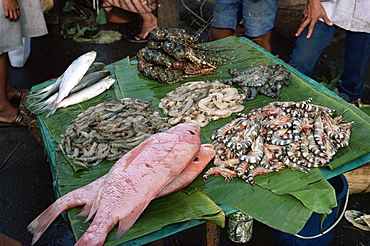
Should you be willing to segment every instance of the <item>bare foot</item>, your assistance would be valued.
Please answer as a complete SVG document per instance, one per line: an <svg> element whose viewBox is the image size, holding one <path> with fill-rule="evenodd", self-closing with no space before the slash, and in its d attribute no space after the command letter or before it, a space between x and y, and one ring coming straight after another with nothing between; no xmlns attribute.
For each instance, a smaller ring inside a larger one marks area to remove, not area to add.
<svg viewBox="0 0 370 246"><path fill-rule="evenodd" d="M145 14L140 14L143 20L143 22L142 26L141 31L138 35L144 39L147 37L151 30L158 26L158 21L156 16L152 13L143 13Z"/></svg>

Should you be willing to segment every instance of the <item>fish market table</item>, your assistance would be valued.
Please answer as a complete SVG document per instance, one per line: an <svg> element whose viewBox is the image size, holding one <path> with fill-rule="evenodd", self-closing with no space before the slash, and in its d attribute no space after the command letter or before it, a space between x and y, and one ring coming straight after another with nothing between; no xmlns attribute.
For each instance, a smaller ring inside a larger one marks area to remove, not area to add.
<svg viewBox="0 0 370 246"><path fill-rule="evenodd" d="M259 95L252 101L244 102L245 112L255 108L259 108L273 101L304 101L309 97L313 97L313 103L335 109L338 113L343 113L346 120L356 122L352 130L351 140L349 146L340 150L326 168L313 168L309 174L302 173L298 174L300 181L293 185L291 189L282 191L277 187L270 186L276 181L282 182L295 171L286 168L274 173L256 176L256 185L251 185L239 180L232 180L226 183L223 177L209 177L208 182L204 182L200 176L188 187L184 190L176 192L165 197L153 200L134 226L120 238L115 239L116 227L108 236L106 245L142 245L165 237L206 222L224 226L224 215L240 210L250 215L257 220L273 228L294 234L300 230L311 215L318 208L307 207L295 198L302 189L309 192L320 191L314 185L325 181L324 177L328 179L342 173L360 166L370 160L370 146L362 145L367 141L367 134L370 129L370 122L369 117L356 107L345 102L323 86L298 72L280 60L245 38L230 37L225 39L211 43L212 47L230 47L230 51L225 51L225 56L236 57L234 62L220 66L217 71L240 70L255 64L281 64L290 71L291 84L287 88L283 88L279 99ZM136 63L126 58L105 67L113 74L117 81L112 88L100 96L83 103L58 110L54 115L46 118L44 114L37 116L46 150L52 170L56 197L61 196L75 189L83 186L106 174L114 162L108 161L86 170L71 165L71 161L59 151L56 151L61 140L61 134L76 116L90 107L104 101L109 101L122 98L138 98L145 101L151 101L154 109L159 112L158 103L166 94L178 87L180 83L168 84L160 84L155 81L151 81L138 72ZM88 227L89 223L84 223L84 218L74 216L79 213L79 208L74 208L63 214L70 223L73 232L78 239ZM203 143L211 143L210 134L233 118L229 117L212 122L202 129L201 139ZM181 82L210 80L210 76L204 75L185 79ZM212 74L212 79L219 78L225 78L230 75L224 72ZM202 200L202 207L196 204Z"/></svg>

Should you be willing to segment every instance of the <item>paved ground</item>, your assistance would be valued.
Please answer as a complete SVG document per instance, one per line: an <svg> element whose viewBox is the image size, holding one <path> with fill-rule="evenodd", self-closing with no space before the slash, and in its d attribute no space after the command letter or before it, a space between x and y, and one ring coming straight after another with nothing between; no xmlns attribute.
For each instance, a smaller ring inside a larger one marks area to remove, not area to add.
<svg viewBox="0 0 370 246"><path fill-rule="evenodd" d="M0 232L20 242L24 245L31 245L31 234L27 232L26 227L35 217L54 201L54 195L52 185L52 178L48 162L43 148L27 128L23 127L12 127L8 128L0 128L0 187ZM17 87L27 89L39 83L59 76L74 59L87 51L96 50L98 54L97 60L108 64L128 56L132 57L144 44L133 44L122 40L108 45L97 45L75 42L70 39L63 39L55 31L55 27L49 26L50 33L43 37L33 39L31 56L24 68L16 69L10 67L10 79ZM335 230L332 245L370 245L370 233L355 229L343 218ZM66 246L73 245L74 240L68 225L59 216L36 245L55 246ZM204 245L203 237L205 230L204 226L199 226L194 229L190 229L165 239L165 245ZM246 245L272 245L271 232L269 228L255 221L253 239ZM340 37L327 51L327 55L323 57L323 64L330 64L339 67L343 58L336 51L340 50L343 43ZM370 194L363 194L359 195L350 195L348 208L370 213L369 200ZM278 36L273 36L274 53L284 59L288 57L291 47L291 43L287 43ZM226 231L222 229L221 245L235 245L227 239ZM116 28L116 25L110 25L109 28Z"/></svg>

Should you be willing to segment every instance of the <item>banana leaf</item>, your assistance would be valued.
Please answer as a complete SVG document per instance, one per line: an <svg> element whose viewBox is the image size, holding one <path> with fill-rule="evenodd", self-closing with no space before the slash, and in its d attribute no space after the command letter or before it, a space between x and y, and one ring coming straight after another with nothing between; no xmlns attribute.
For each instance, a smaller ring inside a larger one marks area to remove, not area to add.
<svg viewBox="0 0 370 246"><path fill-rule="evenodd" d="M275 173L271 173L265 176L256 176L257 186L249 189L259 189L259 195L267 197L264 199L260 198L244 206L243 196L236 194L234 190L245 189L247 185L239 181L230 181L224 186L225 181L220 177L215 178L220 183L215 194L209 185L204 188L202 182L196 180L192 185L206 194L217 203L227 205L239 209L266 224L277 229L291 233L297 233L304 226L305 222L313 212L326 214L330 213L332 207L336 206L335 192L322 175L318 168L312 168L311 174L305 174L288 169ZM203 45L207 48L222 49L227 46L231 49L222 52L222 57L230 57L228 64L223 65L218 68L217 72L211 75L193 77L185 79L180 83L191 81L212 80L218 78L229 78L228 70L243 70L250 66L261 64L283 64L291 73L291 85L282 89L281 97L277 99L259 95L254 100L244 103L245 108L244 112L248 112L252 109L262 107L272 101L302 101L310 97L314 98L312 103L336 109L337 114L344 114L346 121L356 121L352 131L350 146L339 151L328 166L330 169L338 167L367 154L370 150L370 146L363 146L369 127L369 117L352 105L345 102L324 87L304 76L277 58L265 52L248 40L232 37ZM161 98L181 84L159 84L158 82L149 80L136 70L136 64L126 59L128 64L116 67L115 72L119 83L120 91L123 97L138 97L143 100L152 100L155 108ZM202 142L210 143L210 135L217 129L230 121L233 117L212 122L202 129ZM278 216L266 218L266 201L272 202L272 209L279 209ZM281 221L289 221L288 225L282 224ZM293 209L301 209L292 213ZM282 199L285 204L280 206ZM262 211L255 208L265 208ZM218 184L215 180L212 185ZM263 192L260 188L268 190ZM297 182L291 184L292 180ZM161 112L159 108L155 109Z"/></svg>
<svg viewBox="0 0 370 246"><path fill-rule="evenodd" d="M237 179L227 182L221 177L209 177L209 182L202 182L201 175L190 185L205 195L201 206L209 205L213 202L240 210L252 216L256 219L276 229L293 234L299 232L313 212L324 213L329 213L331 208L336 206L334 190L322 175L318 168L313 168L309 175L288 169L266 175L259 175L255 179L257 185L251 185ZM313 103L337 109L338 114L344 114L345 119L349 121L355 121L349 146L339 151L331 163L334 168L369 153L370 146L362 146L367 140L367 133L369 129L369 119L366 114L322 88L316 83L306 78L278 59L265 52L247 39L232 37L203 45L210 49L225 49L222 53L222 57L229 57L228 63L219 67L215 74L187 78L181 82L205 80L212 80L218 78L230 78L227 69L242 70L252 65L281 63L291 71L291 86L282 89L282 93L279 99L258 95L254 100L244 103L246 113L252 109L261 107L272 101L301 101L313 96ZM110 100L123 97L131 97L153 102L154 109L162 113L157 106L160 99L181 84L163 84L147 79L137 71L136 65L127 58L108 66L117 79L117 84L111 89L97 98L81 104L58 110L54 115L45 119L42 114L38 119L45 127L43 135L50 144L48 155L54 156L55 188L57 194L62 195L74 189L82 186L105 174L111 168L112 162L103 163L88 170L75 171L76 167L71 166L69 161L59 152L54 150L60 139L60 135L78 113L105 100ZM150 217L145 210L139 222L118 240L128 240L125 235L135 235L131 239L135 237L145 237L149 231L145 226ZM213 131L232 120L233 116L228 118L215 121L202 129L202 143L211 143L210 136ZM74 215L79 212L73 209L67 213L77 238L81 235L80 226L83 219L75 221ZM203 219L212 218L214 214L222 216L221 212L214 208L203 215ZM167 196L152 202L158 202L164 207L176 204L167 205ZM113 231L109 236L107 243L117 244L124 241L111 241ZM166 230L169 224L163 223L161 231ZM169 209L174 213L182 213L182 210ZM289 183L283 180L295 180L294 186ZM189 216L186 220L191 220L198 217ZM191 194L183 198L188 199L195 194ZM144 233L136 233L135 230L139 230ZM147 209L150 212L151 203ZM166 217L173 217L171 213ZM210 163L207 169L214 164ZM311 198L314 192L315 199ZM204 199L208 196L211 200Z"/></svg>
<svg viewBox="0 0 370 246"><path fill-rule="evenodd" d="M153 200L147 208L142 214L132 228L119 238L115 238L117 227L114 228L108 235L105 245L118 245L151 233L158 231L167 225L193 220L205 220L214 223L223 227L225 224L225 215L222 209L201 192L197 191L190 194L181 191L170 194L170 195ZM90 223L84 223L84 218L74 217L81 211L77 208L69 210L69 218L74 228L79 228L73 231L75 234L76 238L80 238L87 229Z"/></svg>

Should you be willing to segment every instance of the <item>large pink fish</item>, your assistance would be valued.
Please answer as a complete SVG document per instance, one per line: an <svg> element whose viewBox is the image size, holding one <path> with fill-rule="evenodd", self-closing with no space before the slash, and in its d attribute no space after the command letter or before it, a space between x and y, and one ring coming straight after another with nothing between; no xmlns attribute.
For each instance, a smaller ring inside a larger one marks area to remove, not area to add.
<svg viewBox="0 0 370 246"><path fill-rule="evenodd" d="M212 145L200 145L200 128L194 124L184 123L171 128L166 132L155 134L121 158L117 162L106 175L85 186L73 191L58 199L33 221L27 228L34 234L32 244L36 242L51 223L60 213L72 207L86 205L79 215L89 215L86 222L95 214L94 220L88 229L75 245L102 245L111 229L119 222L117 237L126 232L134 223L153 198L165 195L182 188L189 184L203 169L215 154Z"/></svg>

